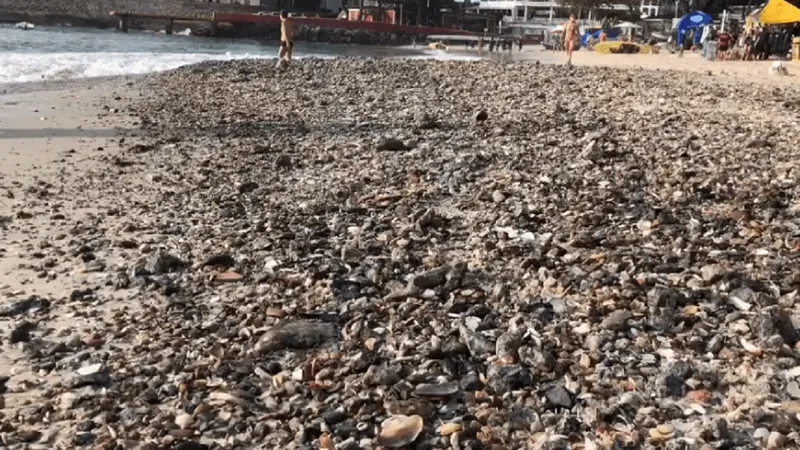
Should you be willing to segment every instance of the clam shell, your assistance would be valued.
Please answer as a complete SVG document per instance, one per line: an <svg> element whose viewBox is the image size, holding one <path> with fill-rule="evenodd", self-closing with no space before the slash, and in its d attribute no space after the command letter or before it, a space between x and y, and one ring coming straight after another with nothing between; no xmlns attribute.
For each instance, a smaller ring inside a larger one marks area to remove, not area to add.
<svg viewBox="0 0 800 450"><path fill-rule="evenodd" d="M422 431L424 423L422 417L415 415L411 416L397 415L388 418L382 422L380 432L378 436L378 441L380 445L391 448L396 448L404 446L414 442Z"/></svg>

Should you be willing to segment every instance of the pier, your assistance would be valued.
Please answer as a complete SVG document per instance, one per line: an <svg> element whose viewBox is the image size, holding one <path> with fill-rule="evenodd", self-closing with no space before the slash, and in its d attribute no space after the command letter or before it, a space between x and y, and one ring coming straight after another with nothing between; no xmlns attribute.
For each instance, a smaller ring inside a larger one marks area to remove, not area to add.
<svg viewBox="0 0 800 450"><path fill-rule="evenodd" d="M119 30L124 32L128 31L131 18L162 20L165 22L165 32L171 35L175 22L209 22L212 35L216 34L216 30L219 23L229 23L233 24L242 23L270 25L278 26L281 18L276 14L241 14L215 13L210 17L196 17L192 18L150 14L143 14L115 11L111 11L110 15L119 18ZM425 35L478 35L478 33L463 30L433 27L390 24L379 22L356 21L340 19L313 17L291 17L295 25L325 28L334 28L360 30L388 33L401 32Z"/></svg>
<svg viewBox="0 0 800 450"><path fill-rule="evenodd" d="M115 11L111 11L110 15L119 19L118 28L120 31L127 32L129 28L131 18L158 20L165 22L164 29L166 34L172 34L174 29L175 22L209 22L211 25L212 34L214 34L216 27L216 23L213 17L209 18L199 17L181 17L165 15L151 14L143 14Z"/></svg>

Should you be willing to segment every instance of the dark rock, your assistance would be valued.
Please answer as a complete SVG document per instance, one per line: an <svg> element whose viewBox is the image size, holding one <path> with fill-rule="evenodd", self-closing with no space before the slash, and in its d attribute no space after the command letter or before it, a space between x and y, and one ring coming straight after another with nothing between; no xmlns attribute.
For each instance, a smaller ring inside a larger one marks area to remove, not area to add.
<svg viewBox="0 0 800 450"><path fill-rule="evenodd" d="M158 250L152 254L145 265L145 269L149 274L160 275L177 271L182 269L187 265L184 261L164 250Z"/></svg>
<svg viewBox="0 0 800 450"><path fill-rule="evenodd" d="M16 325L10 334L9 339L10 343L29 342L31 338L30 332L37 327L36 325L26 321L22 321L22 322Z"/></svg>
<svg viewBox="0 0 800 450"><path fill-rule="evenodd" d="M603 320L601 324L602 328L615 331L620 330L627 328L627 322L632 316L631 312L627 310L622 309L618 309L608 314Z"/></svg>
<svg viewBox="0 0 800 450"><path fill-rule="evenodd" d="M234 258L228 254L222 253L213 255L206 259L201 265L201 267L217 267L230 268L235 266L236 262Z"/></svg>
<svg viewBox="0 0 800 450"><path fill-rule="evenodd" d="M669 396L677 398L681 398L685 395L686 389L685 382L692 374L695 371L690 363L683 361L674 361L668 368L658 379L659 392L663 396Z"/></svg>
<svg viewBox="0 0 800 450"><path fill-rule="evenodd" d="M449 268L444 266L424 272L413 277L412 284L418 288L423 289L430 289L443 284L446 282Z"/></svg>
<svg viewBox="0 0 800 450"><path fill-rule="evenodd" d="M402 151L409 150L409 148L403 141L396 139L386 139L378 145L377 149L380 151Z"/></svg>
<svg viewBox="0 0 800 450"><path fill-rule="evenodd" d="M484 386L478 374L474 372L471 372L465 375L461 381L461 386L463 390L469 392L482 390Z"/></svg>
<svg viewBox="0 0 800 450"><path fill-rule="evenodd" d="M458 326L462 340L473 357L480 357L484 355L495 353L496 348L496 344L492 341L480 334L472 331L464 325L462 324Z"/></svg>
<svg viewBox="0 0 800 450"><path fill-rule="evenodd" d="M390 386L400 381L400 377L396 371L389 367L382 365L371 365L363 377L364 383L369 386Z"/></svg>
<svg viewBox="0 0 800 450"><path fill-rule="evenodd" d="M490 365L487 371L488 386L492 388L497 394L503 394L511 391L525 388L531 385L533 381L533 377L528 369L520 365Z"/></svg>
<svg viewBox="0 0 800 450"><path fill-rule="evenodd" d="M321 416L324 422L330 425L334 425L345 421L348 417L347 413L343 411L337 410L330 410L322 413Z"/></svg>
<svg viewBox="0 0 800 450"><path fill-rule="evenodd" d="M338 336L337 328L331 323L300 320L302 321L286 322L278 325L269 330L260 338L255 347L256 351L263 352L267 352L286 349L306 349L315 347L331 341L335 341Z"/></svg>
<svg viewBox="0 0 800 450"><path fill-rule="evenodd" d="M274 165L276 169L287 169L292 167L292 159L290 155L286 154L280 154L275 159Z"/></svg>
<svg viewBox="0 0 800 450"><path fill-rule="evenodd" d="M545 396L548 404L555 407L559 407L569 409L572 407L573 403L571 396L564 386L560 385L553 387L546 391Z"/></svg>
<svg viewBox="0 0 800 450"><path fill-rule="evenodd" d="M78 375L71 379L68 384L70 388L77 389L86 386L108 386L111 382L110 374L106 371L96 373L84 375Z"/></svg>
<svg viewBox="0 0 800 450"><path fill-rule="evenodd" d="M85 289L81 290L77 289L72 291L70 295L70 301L80 301L85 300L94 296L94 291L91 289Z"/></svg>
<svg viewBox="0 0 800 450"><path fill-rule="evenodd" d="M184 441L174 445L173 450L210 450L210 447L206 445L191 441Z"/></svg>
<svg viewBox="0 0 800 450"><path fill-rule="evenodd" d="M11 317L31 312L31 313L43 310L47 310L50 306L50 301L46 299L42 299L36 296L32 296L28 298L20 301L14 302L4 307L0 308L0 317Z"/></svg>

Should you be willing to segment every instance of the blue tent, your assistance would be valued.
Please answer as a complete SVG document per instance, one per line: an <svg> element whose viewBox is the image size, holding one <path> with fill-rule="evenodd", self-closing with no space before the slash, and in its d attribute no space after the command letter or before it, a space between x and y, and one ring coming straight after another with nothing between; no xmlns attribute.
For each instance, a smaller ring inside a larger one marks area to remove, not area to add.
<svg viewBox="0 0 800 450"><path fill-rule="evenodd" d="M693 11L680 18L675 27L676 33L676 45L679 46L682 44L684 37L689 30L694 29L698 29L712 22L712 17L702 11ZM695 32L694 39L694 43L699 43L701 35L700 33Z"/></svg>

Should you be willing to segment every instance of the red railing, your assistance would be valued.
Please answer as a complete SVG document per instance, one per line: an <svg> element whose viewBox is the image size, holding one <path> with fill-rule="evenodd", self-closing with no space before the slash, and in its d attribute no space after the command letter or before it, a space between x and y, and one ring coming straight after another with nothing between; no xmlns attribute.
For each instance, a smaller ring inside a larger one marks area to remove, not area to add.
<svg viewBox="0 0 800 450"><path fill-rule="evenodd" d="M302 17L293 17L292 21L298 25L312 26L328 28L358 29L385 33L402 32L431 35L435 34L468 35L479 35L470 31L433 27L425 27L389 24L378 22L356 21L337 19ZM238 14L214 13L214 21L218 22L239 23L271 24L276 25L280 23L280 18L276 15Z"/></svg>

